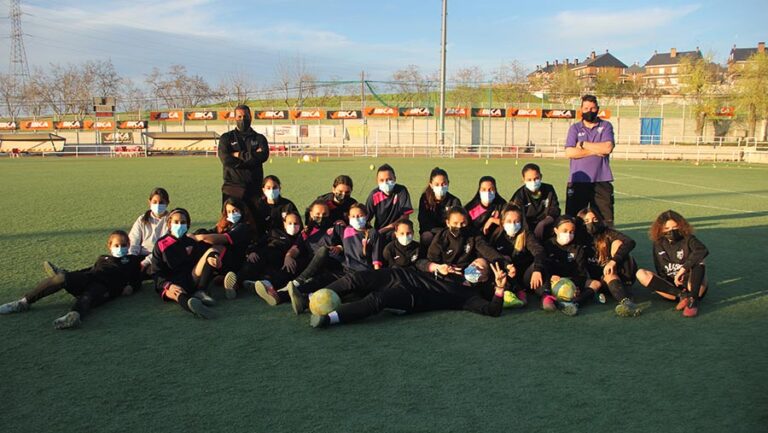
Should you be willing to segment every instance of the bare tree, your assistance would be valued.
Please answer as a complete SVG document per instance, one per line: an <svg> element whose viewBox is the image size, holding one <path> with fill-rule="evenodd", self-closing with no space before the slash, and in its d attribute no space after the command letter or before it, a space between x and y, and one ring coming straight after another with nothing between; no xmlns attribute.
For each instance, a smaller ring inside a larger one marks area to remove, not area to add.
<svg viewBox="0 0 768 433"><path fill-rule="evenodd" d="M250 76L247 72L240 70L229 74L221 81L218 87L218 93L223 97L227 104L227 107L231 109L238 105L247 103L249 99L253 96L257 90L257 85L251 80Z"/></svg>
<svg viewBox="0 0 768 433"><path fill-rule="evenodd" d="M451 79L455 84L452 93L453 103L457 105L471 105L475 102L479 102L483 99L481 85L485 78L485 74L478 66L471 66L458 69L452 75Z"/></svg>
<svg viewBox="0 0 768 433"><path fill-rule="evenodd" d="M286 107L290 109L297 109L303 107L307 98L315 97L317 90L316 75L310 71L303 57L297 55L296 57L288 59L284 58L280 58L276 66L277 84Z"/></svg>
<svg viewBox="0 0 768 433"><path fill-rule="evenodd" d="M406 67L396 71L392 74L392 80L391 89L395 94L395 103L399 105L404 105L407 103L411 103L415 105L428 105L431 101L431 94L436 84L437 73L429 74L422 73L419 67L415 65L409 65Z"/></svg>
<svg viewBox="0 0 768 433"><path fill-rule="evenodd" d="M163 73L157 68L153 68L152 72L146 76L145 82L150 86L152 94L166 105L166 107L176 109L181 108L198 106L213 99L217 96L205 80L200 75L189 75L185 66L176 64L169 67L168 71Z"/></svg>
<svg viewBox="0 0 768 433"><path fill-rule="evenodd" d="M9 74L0 74L0 104L2 104L3 114L10 119L15 120L21 112L23 96L23 90L20 82L13 76Z"/></svg>
<svg viewBox="0 0 768 433"><path fill-rule="evenodd" d="M129 112L140 112L146 108L147 96L143 89L137 87L133 80L127 78L122 80L122 84L117 102L122 109Z"/></svg>
<svg viewBox="0 0 768 433"><path fill-rule="evenodd" d="M523 100L529 92L528 80L528 70L523 64L516 60L513 60L502 63L493 73L493 80L494 84L493 88L494 94L498 100L509 102L518 102Z"/></svg>
<svg viewBox="0 0 768 433"><path fill-rule="evenodd" d="M123 84L123 79L116 70L114 65L111 60L98 60L94 61L89 61L83 64L82 69L83 78L90 80L89 86L91 91L91 96L104 97L114 97L119 94L119 90Z"/></svg>

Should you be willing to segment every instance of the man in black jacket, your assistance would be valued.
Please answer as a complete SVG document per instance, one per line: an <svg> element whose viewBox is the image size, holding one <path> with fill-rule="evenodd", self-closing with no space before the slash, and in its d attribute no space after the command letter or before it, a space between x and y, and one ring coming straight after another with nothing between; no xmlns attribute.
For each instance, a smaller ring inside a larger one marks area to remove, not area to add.
<svg viewBox="0 0 768 433"><path fill-rule="evenodd" d="M245 105L239 105L235 110L236 129L229 131L221 136L218 145L218 156L222 163L223 169L222 203L231 197L243 200L253 211L255 203L262 195L261 188L264 174L262 164L269 159L269 147L266 137L251 129L251 112L249 107Z"/></svg>

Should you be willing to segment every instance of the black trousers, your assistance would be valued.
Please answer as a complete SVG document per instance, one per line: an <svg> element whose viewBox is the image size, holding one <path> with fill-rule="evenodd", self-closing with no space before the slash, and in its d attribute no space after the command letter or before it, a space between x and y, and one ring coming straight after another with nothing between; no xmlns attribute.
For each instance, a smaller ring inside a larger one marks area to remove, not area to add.
<svg viewBox="0 0 768 433"><path fill-rule="evenodd" d="M594 183L570 183L567 188L566 209L566 215L575 216L581 210L588 207L599 212L599 214L606 226L613 227L614 223L614 190L611 182L598 182Z"/></svg>
<svg viewBox="0 0 768 433"><path fill-rule="evenodd" d="M364 276L359 273L345 276L328 287L337 292L342 298L342 294L348 295L352 294L360 296L366 293L360 300L343 304L337 311L340 321L344 323L357 321L377 314L386 309L394 309L409 312L414 310L414 299L411 293L403 286L401 281L393 277L393 273L385 272L366 272Z"/></svg>
<svg viewBox="0 0 768 433"><path fill-rule="evenodd" d="M85 316L91 309L97 307L114 298L111 294L109 288L102 283L93 279L89 275L84 272L77 271L58 275L46 279L42 281L32 290L24 296L29 304L33 304L43 298L56 293L63 289L75 297L76 301L70 310L80 313L81 316Z"/></svg>

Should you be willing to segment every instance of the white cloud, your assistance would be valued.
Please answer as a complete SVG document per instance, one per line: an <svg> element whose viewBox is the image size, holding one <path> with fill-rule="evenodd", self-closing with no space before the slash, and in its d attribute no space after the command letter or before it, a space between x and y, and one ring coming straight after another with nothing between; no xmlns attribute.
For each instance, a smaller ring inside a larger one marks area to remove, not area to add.
<svg viewBox="0 0 768 433"><path fill-rule="evenodd" d="M578 37L582 35L605 37L627 36L646 33L668 25L698 10L701 6L692 4L679 7L665 8L659 7L641 8L616 12L595 10L563 11L555 15L552 19L552 27L558 34Z"/></svg>

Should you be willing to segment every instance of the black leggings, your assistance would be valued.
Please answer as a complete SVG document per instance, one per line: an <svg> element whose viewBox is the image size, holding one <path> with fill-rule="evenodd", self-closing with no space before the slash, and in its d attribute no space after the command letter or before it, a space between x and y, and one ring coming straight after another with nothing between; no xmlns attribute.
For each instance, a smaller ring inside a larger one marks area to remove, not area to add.
<svg viewBox="0 0 768 433"><path fill-rule="evenodd" d="M362 299L344 304L336 310L342 323L357 321L374 315L388 308L410 312L414 310L414 300L412 294L402 286L402 282L394 281L390 273L376 272L365 272L365 278L359 273L346 276L328 287L336 292L342 297L353 294L359 296L365 295Z"/></svg>
<svg viewBox="0 0 768 433"><path fill-rule="evenodd" d="M33 289L24 296L30 305L45 297L49 296L58 292L63 289L76 298L75 304L72 306L71 311L76 311L83 317L92 309L112 299L108 288L98 281L88 281L84 278L79 279L71 278L67 278L67 274L58 274L54 276L43 280ZM69 276L74 278L76 273L70 273ZM72 284L76 281L79 282L83 280L82 284Z"/></svg>
<svg viewBox="0 0 768 433"><path fill-rule="evenodd" d="M687 296L692 297L697 300L701 299L705 296L706 292L700 294L700 289L705 277L705 265L695 265L686 275L683 282L682 288L675 285L672 277L660 277L655 274L652 277L647 287L652 291L665 293L677 297L682 297ZM691 291L687 290L690 285Z"/></svg>

